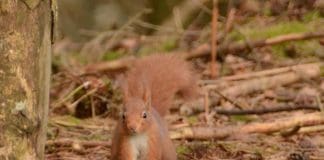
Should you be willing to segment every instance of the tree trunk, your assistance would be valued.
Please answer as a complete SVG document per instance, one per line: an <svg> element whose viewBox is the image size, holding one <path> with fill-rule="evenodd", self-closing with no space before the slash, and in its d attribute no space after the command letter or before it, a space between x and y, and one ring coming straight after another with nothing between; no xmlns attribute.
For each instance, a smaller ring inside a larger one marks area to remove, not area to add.
<svg viewBox="0 0 324 160"><path fill-rule="evenodd" d="M51 38L51 7L50 0L0 0L0 160L35 160L44 159L44 148L46 137L46 131L49 96L50 68Z"/></svg>

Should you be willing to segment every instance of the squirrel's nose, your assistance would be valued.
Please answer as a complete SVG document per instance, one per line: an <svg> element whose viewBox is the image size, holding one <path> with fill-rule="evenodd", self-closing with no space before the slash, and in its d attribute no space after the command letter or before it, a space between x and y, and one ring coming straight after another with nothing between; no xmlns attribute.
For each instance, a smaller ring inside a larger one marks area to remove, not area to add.
<svg viewBox="0 0 324 160"><path fill-rule="evenodd" d="M136 133L135 127L130 125L127 125L128 130L132 133Z"/></svg>

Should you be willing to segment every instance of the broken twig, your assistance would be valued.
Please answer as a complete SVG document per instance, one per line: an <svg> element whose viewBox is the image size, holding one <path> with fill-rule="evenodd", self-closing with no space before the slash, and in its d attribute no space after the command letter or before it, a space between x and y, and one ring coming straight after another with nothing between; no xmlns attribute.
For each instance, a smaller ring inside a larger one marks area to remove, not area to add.
<svg viewBox="0 0 324 160"><path fill-rule="evenodd" d="M317 112L286 118L278 119L272 122L266 122L260 123L262 122L253 123L237 126L210 127L186 127L171 131L170 130L170 134L172 139L211 139L209 138L218 139L222 139L237 134L241 134L262 133L267 134L295 127L296 126L304 127L305 126L312 126L322 124L324 124L324 118L321 113Z"/></svg>
<svg viewBox="0 0 324 160"><path fill-rule="evenodd" d="M73 146L74 144L78 144L84 147L89 147L102 146L109 147L111 146L111 142L109 141L82 141L78 140L64 139L60 139L56 140L48 140L46 143L47 148L49 146Z"/></svg>
<svg viewBox="0 0 324 160"><path fill-rule="evenodd" d="M274 45L290 41L296 41L312 39L317 38L323 38L324 36L324 32L309 32L307 33L295 33L284 35L277 36L275 37L265 39L253 41L249 41L249 43L234 43L221 45L219 46L217 51L219 54L223 54L227 53L236 54L244 52L245 50L249 50L251 48L259 48L271 45ZM202 44L204 45L199 46L195 49L189 54L187 54L185 58L187 59L191 59L199 57L206 56L211 52L211 48L210 45Z"/></svg>
<svg viewBox="0 0 324 160"><path fill-rule="evenodd" d="M240 82L232 87L226 88L222 91L223 94L227 96L232 96L234 97L242 95L246 95L250 93L252 93L256 91L260 91L277 86L290 84L299 80L301 80L304 78L312 78L320 76L320 67L324 65L324 63L316 63L312 64L309 64L304 66L294 67L293 71L268 77L263 77L244 81Z"/></svg>
<svg viewBox="0 0 324 160"><path fill-rule="evenodd" d="M218 18L218 0L213 0L213 9L212 20L212 24L211 29L212 27L211 36L211 62L210 67L211 75L209 75L213 78L216 78L217 74L216 62L217 50L217 36Z"/></svg>
<svg viewBox="0 0 324 160"><path fill-rule="evenodd" d="M230 115L244 115L255 114L259 115L263 114L279 112L285 111L302 110L302 109L309 110L320 110L318 106L310 105L287 105L283 106L281 105L279 106L272 107L270 108L266 108L246 110L240 110L234 109L236 110L231 110L215 109L215 110L217 114Z"/></svg>

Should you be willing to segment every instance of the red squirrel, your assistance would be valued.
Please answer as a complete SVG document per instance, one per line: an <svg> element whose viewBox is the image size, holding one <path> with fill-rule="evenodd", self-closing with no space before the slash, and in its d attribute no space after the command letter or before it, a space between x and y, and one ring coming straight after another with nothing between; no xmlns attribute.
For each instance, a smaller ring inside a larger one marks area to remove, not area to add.
<svg viewBox="0 0 324 160"><path fill-rule="evenodd" d="M167 113L176 94L180 94L185 98L194 98L197 94L196 79L188 63L179 57L172 55L153 55L136 60L133 66L126 74L122 81L121 85L123 96L123 110L122 115L118 122L112 141L112 160L176 160L177 158L175 148L168 134L167 126L162 117Z"/></svg>

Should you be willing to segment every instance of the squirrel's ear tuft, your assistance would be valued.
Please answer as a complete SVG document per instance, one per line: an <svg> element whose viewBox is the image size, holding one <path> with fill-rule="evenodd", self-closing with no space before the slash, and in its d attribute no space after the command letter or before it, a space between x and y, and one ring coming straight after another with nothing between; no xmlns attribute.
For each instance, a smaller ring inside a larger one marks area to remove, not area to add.
<svg viewBox="0 0 324 160"><path fill-rule="evenodd" d="M126 102L129 98L129 92L127 80L124 75L119 75L117 78L117 84L118 86L121 90L123 97L123 101Z"/></svg>
<svg viewBox="0 0 324 160"><path fill-rule="evenodd" d="M143 88L143 95L142 97L145 104L145 106L148 110L151 106L151 92L147 84L144 83Z"/></svg>

